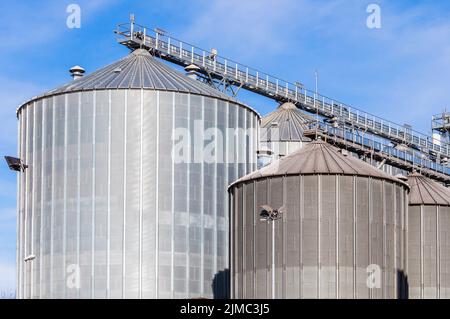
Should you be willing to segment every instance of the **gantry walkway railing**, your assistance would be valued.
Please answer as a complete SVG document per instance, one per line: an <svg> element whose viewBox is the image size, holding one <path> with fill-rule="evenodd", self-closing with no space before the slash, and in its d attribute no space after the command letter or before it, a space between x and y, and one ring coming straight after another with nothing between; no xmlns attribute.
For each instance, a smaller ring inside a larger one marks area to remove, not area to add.
<svg viewBox="0 0 450 319"><path fill-rule="evenodd" d="M169 36L159 29L150 29L132 22L119 24L115 32L118 36L118 42L132 49L144 48L163 59L181 66L186 66L192 64L198 67L198 71L211 79L223 81L229 85L233 85L275 100L279 102L290 101L294 103L300 108L308 112L316 114L386 139L396 144L403 145L432 158L445 161L450 157L450 149L449 144L434 139L430 136L420 133L409 128L381 118L322 95L307 89L300 84L286 81L229 59L220 56Z"/></svg>

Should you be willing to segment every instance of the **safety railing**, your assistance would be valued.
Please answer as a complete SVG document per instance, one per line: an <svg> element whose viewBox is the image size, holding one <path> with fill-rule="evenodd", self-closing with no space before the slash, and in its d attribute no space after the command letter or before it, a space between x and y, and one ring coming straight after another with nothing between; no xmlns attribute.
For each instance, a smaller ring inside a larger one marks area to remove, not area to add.
<svg viewBox="0 0 450 319"><path fill-rule="evenodd" d="M386 158L390 158L393 157L406 162L414 166L418 169L428 169L438 173L450 175L450 168L432 161L421 152L408 148L403 150L395 147L390 143L380 140L375 140L371 135L361 135L353 133L350 128L335 127L332 125L325 123L314 123L309 126L313 130L317 130L327 136L331 139L335 137L339 138L353 144L359 145L367 150L373 151Z"/></svg>
<svg viewBox="0 0 450 319"><path fill-rule="evenodd" d="M190 44L176 39L165 34L159 30L153 30L133 23L119 24L116 31L119 42L132 48L143 47L153 51L164 59L183 65L194 64L213 77L221 79L225 78L229 82L279 101L286 100L294 101L302 108L310 112L316 113L329 118L334 118L372 133L409 146L423 153L436 155L441 154L446 157L450 155L450 149L449 144L436 140L432 137L413 130L409 128L381 118L322 95L307 89L299 83L295 84L281 79L202 49Z"/></svg>

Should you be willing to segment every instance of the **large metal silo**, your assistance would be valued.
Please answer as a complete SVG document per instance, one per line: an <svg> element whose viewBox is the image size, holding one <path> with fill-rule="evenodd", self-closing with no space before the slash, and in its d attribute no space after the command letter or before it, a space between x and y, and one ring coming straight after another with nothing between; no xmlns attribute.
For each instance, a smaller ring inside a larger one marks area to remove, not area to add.
<svg viewBox="0 0 450 319"><path fill-rule="evenodd" d="M408 186L403 182L351 156L346 156L325 142L318 140L309 143L300 150L240 179L229 187L231 210L231 260L232 298L405 298L405 216L408 200ZM260 220L263 205L282 212L281 219L267 222Z"/></svg>
<svg viewBox="0 0 450 319"><path fill-rule="evenodd" d="M435 182L425 177L418 173L408 175L408 183L411 189L409 201L408 224L408 268L409 296L414 299L421 298L450 298L450 190L442 185Z"/></svg>
<svg viewBox="0 0 450 319"><path fill-rule="evenodd" d="M18 212L18 298L169 298L218 297L227 295L228 241L228 211L227 184L256 169L257 128L259 117L255 111L207 85L184 76L153 57L146 50L138 49L119 61L25 103L18 109L19 129L19 156L29 167L19 177ZM179 155L188 160L176 161L171 153L179 143L185 143ZM207 161L201 156L204 149L210 150L216 149ZM232 130L230 136L221 139L228 127ZM177 135L184 130L189 136ZM26 259L33 254L35 259Z"/></svg>

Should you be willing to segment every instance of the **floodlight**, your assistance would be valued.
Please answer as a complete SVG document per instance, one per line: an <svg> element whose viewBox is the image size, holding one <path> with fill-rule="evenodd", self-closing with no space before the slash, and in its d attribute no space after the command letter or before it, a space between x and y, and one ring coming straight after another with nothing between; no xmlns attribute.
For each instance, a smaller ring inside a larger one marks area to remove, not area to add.
<svg viewBox="0 0 450 319"><path fill-rule="evenodd" d="M9 156L6 156L4 157L6 161L8 166L11 170L17 171L21 171L23 172L27 167L28 169L28 165L26 165L18 158L13 157Z"/></svg>

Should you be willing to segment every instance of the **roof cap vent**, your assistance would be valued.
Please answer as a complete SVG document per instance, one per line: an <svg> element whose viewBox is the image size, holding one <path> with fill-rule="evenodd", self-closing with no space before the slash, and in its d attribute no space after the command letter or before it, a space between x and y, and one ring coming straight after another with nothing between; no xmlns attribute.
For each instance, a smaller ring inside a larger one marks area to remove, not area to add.
<svg viewBox="0 0 450 319"><path fill-rule="evenodd" d="M85 74L85 69L78 65L71 67L69 71L74 80L78 79L79 78L83 77L84 72Z"/></svg>

